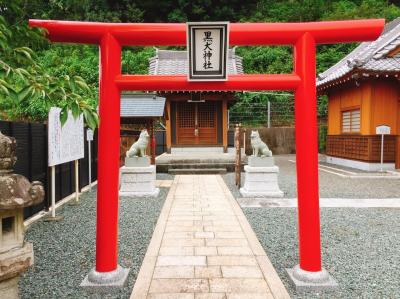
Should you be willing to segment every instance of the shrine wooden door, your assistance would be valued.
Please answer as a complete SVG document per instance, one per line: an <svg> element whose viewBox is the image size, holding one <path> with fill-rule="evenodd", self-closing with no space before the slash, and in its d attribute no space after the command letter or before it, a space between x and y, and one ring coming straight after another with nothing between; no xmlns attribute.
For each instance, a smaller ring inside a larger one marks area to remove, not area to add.
<svg viewBox="0 0 400 299"><path fill-rule="evenodd" d="M178 102L177 105L176 130L176 141L177 145L217 145L217 106L220 102L207 101L209 102Z"/></svg>

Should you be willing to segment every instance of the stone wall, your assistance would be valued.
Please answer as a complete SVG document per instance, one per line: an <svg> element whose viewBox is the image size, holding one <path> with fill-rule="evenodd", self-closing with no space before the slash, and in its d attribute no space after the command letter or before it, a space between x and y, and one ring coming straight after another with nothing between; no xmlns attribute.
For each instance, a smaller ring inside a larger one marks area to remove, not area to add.
<svg viewBox="0 0 400 299"><path fill-rule="evenodd" d="M261 127L263 128L246 128L242 130L245 134L246 142L246 155L252 155L252 150L250 142L250 135L252 130L258 130L261 138L268 146L272 151L274 155L285 154L295 154L295 131L294 127L287 127L267 128ZM243 141L243 133L241 137Z"/></svg>

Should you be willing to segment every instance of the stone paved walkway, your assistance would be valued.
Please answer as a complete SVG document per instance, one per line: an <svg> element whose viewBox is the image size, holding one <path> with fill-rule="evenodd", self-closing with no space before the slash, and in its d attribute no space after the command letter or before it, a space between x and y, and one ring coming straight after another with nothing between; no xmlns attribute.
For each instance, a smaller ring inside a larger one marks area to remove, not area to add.
<svg viewBox="0 0 400 299"><path fill-rule="evenodd" d="M175 177L160 216L133 290L131 298L185 298L225 298L229 299L244 298L254 299L263 298L290 298L286 290L238 204L237 204L220 175L184 175Z"/></svg>

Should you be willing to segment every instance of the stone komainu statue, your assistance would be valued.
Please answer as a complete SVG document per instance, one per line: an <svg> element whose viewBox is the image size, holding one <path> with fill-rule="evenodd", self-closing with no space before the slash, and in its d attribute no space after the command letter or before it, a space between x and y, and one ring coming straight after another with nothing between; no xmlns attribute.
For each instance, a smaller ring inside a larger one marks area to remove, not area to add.
<svg viewBox="0 0 400 299"><path fill-rule="evenodd" d="M126 153L126 157L130 158L131 157L144 157L146 156L145 151L148 145L150 135L149 137L149 135L146 129L145 129L141 131L139 138L131 147Z"/></svg>
<svg viewBox="0 0 400 299"><path fill-rule="evenodd" d="M253 130L251 133L251 144L253 151L253 156L269 157L273 156L272 155L271 149L270 151L268 147L261 139L259 133L257 130Z"/></svg>

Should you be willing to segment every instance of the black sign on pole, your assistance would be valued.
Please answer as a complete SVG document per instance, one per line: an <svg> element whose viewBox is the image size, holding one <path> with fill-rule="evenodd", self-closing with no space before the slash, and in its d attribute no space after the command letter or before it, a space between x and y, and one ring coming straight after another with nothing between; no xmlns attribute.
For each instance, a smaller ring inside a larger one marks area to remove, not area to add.
<svg viewBox="0 0 400 299"><path fill-rule="evenodd" d="M227 62L229 39L229 22L189 22L187 25L187 43L189 67L188 81L227 81Z"/></svg>

